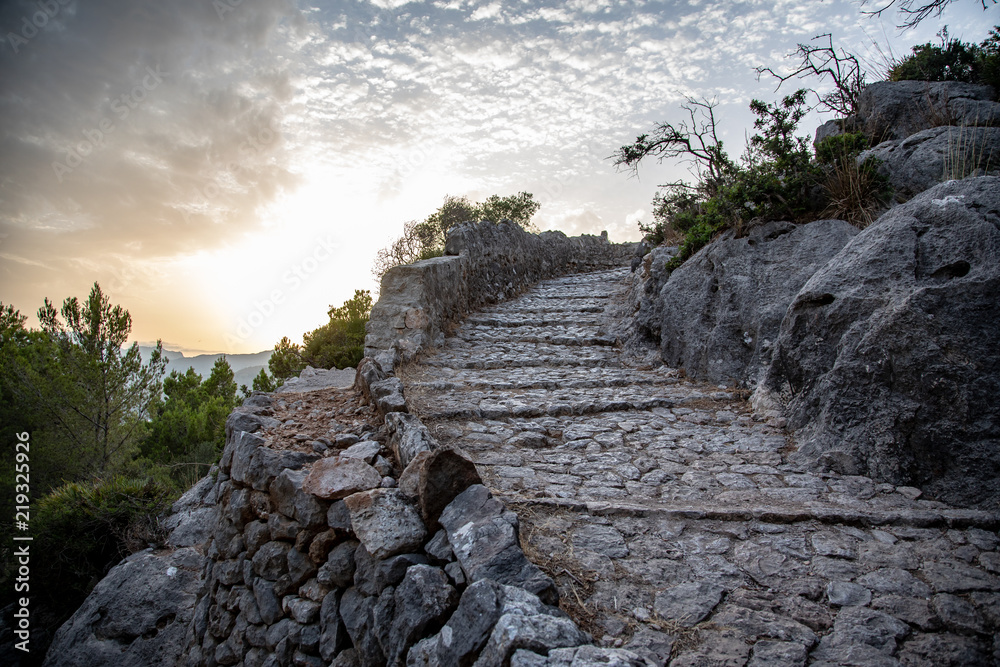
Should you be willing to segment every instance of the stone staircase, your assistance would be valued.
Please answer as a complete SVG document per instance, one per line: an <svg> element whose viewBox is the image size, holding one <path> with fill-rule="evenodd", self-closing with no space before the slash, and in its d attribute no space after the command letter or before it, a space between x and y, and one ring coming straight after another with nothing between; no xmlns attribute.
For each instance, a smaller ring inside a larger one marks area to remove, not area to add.
<svg viewBox="0 0 1000 667"><path fill-rule="evenodd" d="M795 448L779 420L758 421L738 390L692 382L676 369L631 367L602 328L602 312L623 293L624 269L566 276L542 282L522 296L469 316L439 350L399 370L411 408L442 444L460 446L474 459L486 484L518 515L524 552L558 582L562 607L602 646L627 647L654 665L1000 665L1000 559L997 515L953 507L922 498L919 489L877 483L865 477L811 472L790 463L786 455Z"/></svg>

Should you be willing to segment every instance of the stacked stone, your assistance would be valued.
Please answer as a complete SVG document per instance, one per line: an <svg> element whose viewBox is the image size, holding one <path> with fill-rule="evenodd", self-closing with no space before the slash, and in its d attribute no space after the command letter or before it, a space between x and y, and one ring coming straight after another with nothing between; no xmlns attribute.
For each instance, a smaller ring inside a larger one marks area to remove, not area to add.
<svg viewBox="0 0 1000 667"><path fill-rule="evenodd" d="M821 473L788 459L792 448L782 419L756 417L734 389L695 382L670 367L631 369L603 331L597 313L616 301L623 270L545 280L520 298L473 314L437 352L400 371L409 405L437 441L465 449L496 496L518 513L529 554L555 578L563 603L598 639L591 651L623 647L655 665L744 664L819 665L984 665L1000 663L1000 549L1000 515L924 500L920 489L881 483L860 475ZM586 664L578 649L570 660L556 651L516 652L511 664L538 665Z"/></svg>
<svg viewBox="0 0 1000 667"><path fill-rule="evenodd" d="M518 519L483 486L473 463L459 449L439 447L419 421L406 412L395 378L387 378L378 365L368 359L359 367L358 386L389 425L388 450L377 440L363 440L338 453L317 454L271 448L259 431L271 421L271 396L258 394L229 418L227 444L217 476L217 522L208 548L203 590L193 613L188 665L300 666L509 664L514 652L527 646L544 651L568 647L570 656L590 640L556 605L558 597L554 582L526 558L519 545ZM391 455L403 465L379 470Z"/></svg>

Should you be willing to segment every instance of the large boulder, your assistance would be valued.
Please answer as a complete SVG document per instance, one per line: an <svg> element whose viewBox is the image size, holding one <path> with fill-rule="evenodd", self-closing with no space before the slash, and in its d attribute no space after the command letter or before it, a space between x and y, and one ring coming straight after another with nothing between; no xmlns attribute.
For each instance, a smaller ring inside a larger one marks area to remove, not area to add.
<svg viewBox="0 0 1000 667"><path fill-rule="evenodd" d="M159 553L148 550L133 555L116 566L100 581L77 611L57 632L46 656L45 665L53 667L95 667L103 665L146 667L176 665L187 648L188 626L192 619L197 595L202 584L201 573L204 561L202 555L194 548L182 548Z"/></svg>
<svg viewBox="0 0 1000 667"><path fill-rule="evenodd" d="M944 125L967 126L1000 126L1000 104L995 102L996 92L989 85L977 85L958 82L886 81L871 84L862 91L858 100L858 123L865 133L877 141L903 139L923 130Z"/></svg>
<svg viewBox="0 0 1000 667"><path fill-rule="evenodd" d="M682 367L692 376L715 382L744 381L754 385L769 361L782 319L794 296L812 275L829 261L859 230L842 220L820 220L801 226L786 222L770 222L754 228L748 236L740 238L730 231L703 249L670 274L656 298L660 303L647 309L660 311L659 331L662 358L669 366Z"/></svg>
<svg viewBox="0 0 1000 667"><path fill-rule="evenodd" d="M784 317L772 365L753 399L758 411L783 407L800 446L800 455L841 472L858 472L892 483L922 486L929 495L955 504L1000 508L1000 279L1000 177L987 176L943 183L891 210L857 236L802 287Z"/></svg>
<svg viewBox="0 0 1000 667"><path fill-rule="evenodd" d="M948 125L923 130L904 139L886 141L871 149L861 153L858 158L859 163L871 157L880 159L879 172L888 177L898 201L904 201L950 178L960 178L971 175L978 170L980 174L991 168L996 169L998 160L995 156L1000 156L1000 127L965 127Z"/></svg>

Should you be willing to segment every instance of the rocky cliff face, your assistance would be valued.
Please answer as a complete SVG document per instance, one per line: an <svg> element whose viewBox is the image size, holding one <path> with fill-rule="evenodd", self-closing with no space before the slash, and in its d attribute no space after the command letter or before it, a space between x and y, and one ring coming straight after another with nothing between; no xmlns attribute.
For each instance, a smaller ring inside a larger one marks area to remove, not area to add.
<svg viewBox="0 0 1000 667"><path fill-rule="evenodd" d="M635 332L652 332L663 362L714 382L735 382L756 390L753 401L760 414L787 418L803 456L820 468L869 474L882 481L915 485L949 503L999 507L1000 425L993 398L1000 386L997 292L1000 222L1000 178L981 175L1000 136L1000 107L989 87L942 83L905 82L875 84L864 92L859 116L822 127L817 136L857 127L889 138L858 158L879 157L903 204L890 210L860 234L842 221L819 221L800 226L769 221L742 238L724 234L663 280L646 269L632 279L647 286L631 323ZM940 182L954 174L957 160L968 179Z"/></svg>

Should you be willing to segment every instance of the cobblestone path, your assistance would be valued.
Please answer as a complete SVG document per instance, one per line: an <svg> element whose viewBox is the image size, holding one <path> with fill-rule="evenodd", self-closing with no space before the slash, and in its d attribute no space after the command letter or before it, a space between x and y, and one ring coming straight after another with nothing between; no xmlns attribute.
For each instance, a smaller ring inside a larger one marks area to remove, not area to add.
<svg viewBox="0 0 1000 667"><path fill-rule="evenodd" d="M627 367L612 339L600 332L601 311L621 293L624 270L575 275L546 281L522 296L469 317L439 351L401 372L410 404L439 441L459 445L474 458L487 485L519 514L524 551L559 582L563 607L602 645L628 647L655 665L1000 665L1000 559L997 515L955 508L921 498L919 489L875 483L866 477L813 473L790 464L785 456L791 446L780 422L757 422L745 401L732 390L693 382L670 368L643 370Z"/></svg>

